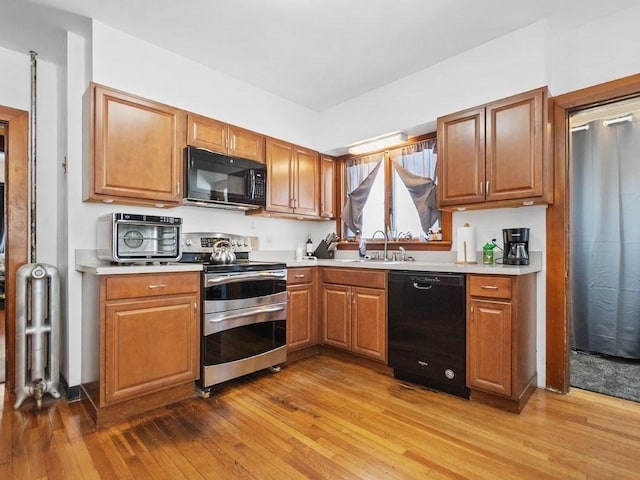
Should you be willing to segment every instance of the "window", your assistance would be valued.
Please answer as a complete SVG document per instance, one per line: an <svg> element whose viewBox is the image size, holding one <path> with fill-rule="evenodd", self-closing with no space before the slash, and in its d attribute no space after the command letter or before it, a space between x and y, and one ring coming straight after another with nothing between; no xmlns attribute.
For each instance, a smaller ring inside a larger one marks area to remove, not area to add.
<svg viewBox="0 0 640 480"><path fill-rule="evenodd" d="M365 156L345 159L343 163L342 210L341 220L342 238L354 240L356 230L361 232L362 237L371 238L376 230L381 230L390 232L390 240L409 244L409 248L430 249L436 244L432 241L440 238L439 249L449 249L451 236L451 214L437 211L435 170L437 161L436 139L431 135L392 150Z"/></svg>

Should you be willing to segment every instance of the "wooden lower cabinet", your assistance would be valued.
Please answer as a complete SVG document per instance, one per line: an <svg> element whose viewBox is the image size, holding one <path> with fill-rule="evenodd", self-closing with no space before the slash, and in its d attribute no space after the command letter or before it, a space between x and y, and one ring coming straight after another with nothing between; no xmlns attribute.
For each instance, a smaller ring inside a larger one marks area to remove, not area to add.
<svg viewBox="0 0 640 480"><path fill-rule="evenodd" d="M467 325L467 384L471 391L471 399L480 401L512 411L520 412L535 389L537 377L536 364L536 279L534 274L519 276L491 276L469 275L467 283L468 304Z"/></svg>
<svg viewBox="0 0 640 480"><path fill-rule="evenodd" d="M387 332L386 271L374 271L365 269L322 268L322 297L321 304L322 344L341 349L385 363L387 359Z"/></svg>
<svg viewBox="0 0 640 480"><path fill-rule="evenodd" d="M83 275L83 319L83 359L88 358L82 369L82 386L85 403L98 426L109 424L135 414L189 397L194 394L194 382L199 376L200 313L199 272L101 276ZM93 309L88 302L93 302L97 306Z"/></svg>
<svg viewBox="0 0 640 480"><path fill-rule="evenodd" d="M288 268L287 273L287 288L288 294L287 319L287 351L289 352L313 346L318 344L316 304L315 283L316 269L312 268Z"/></svg>

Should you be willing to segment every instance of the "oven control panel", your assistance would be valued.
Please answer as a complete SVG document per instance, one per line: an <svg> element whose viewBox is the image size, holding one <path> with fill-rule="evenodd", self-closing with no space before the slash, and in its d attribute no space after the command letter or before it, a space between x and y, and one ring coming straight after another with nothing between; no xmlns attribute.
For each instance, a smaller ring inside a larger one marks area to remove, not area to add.
<svg viewBox="0 0 640 480"><path fill-rule="evenodd" d="M211 252L217 242L221 240L225 240L229 242L233 251L247 253L252 251L253 247L257 247L257 237L243 236L225 233L198 232L194 233L182 233L182 246L183 252L200 253Z"/></svg>

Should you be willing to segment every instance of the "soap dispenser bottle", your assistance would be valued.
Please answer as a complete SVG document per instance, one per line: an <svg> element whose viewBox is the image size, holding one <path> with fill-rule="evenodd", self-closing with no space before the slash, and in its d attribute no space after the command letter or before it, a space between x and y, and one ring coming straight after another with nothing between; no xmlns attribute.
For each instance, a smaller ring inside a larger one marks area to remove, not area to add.
<svg viewBox="0 0 640 480"><path fill-rule="evenodd" d="M356 231L356 240L358 243L358 247L359 257L363 259L366 255L366 240L361 236L360 231Z"/></svg>

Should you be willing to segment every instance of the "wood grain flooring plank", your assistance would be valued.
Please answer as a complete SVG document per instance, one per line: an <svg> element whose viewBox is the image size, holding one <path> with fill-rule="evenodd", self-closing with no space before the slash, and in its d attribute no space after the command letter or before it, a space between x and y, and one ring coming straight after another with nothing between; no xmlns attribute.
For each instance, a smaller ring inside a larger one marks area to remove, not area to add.
<svg viewBox="0 0 640 480"><path fill-rule="evenodd" d="M637 480L640 465L640 404L577 390L563 395L537 390L520 416L400 381L348 358L320 355L289 364L279 374L260 372L216 386L210 399L192 398L126 420L110 427L96 430L81 403L47 402L45 412L37 413L26 407L14 412L12 394L0 391L3 400L0 412L0 479L61 478L148 479L237 479L241 480L300 479L404 479L458 480L465 479L596 479Z"/></svg>

